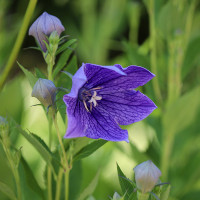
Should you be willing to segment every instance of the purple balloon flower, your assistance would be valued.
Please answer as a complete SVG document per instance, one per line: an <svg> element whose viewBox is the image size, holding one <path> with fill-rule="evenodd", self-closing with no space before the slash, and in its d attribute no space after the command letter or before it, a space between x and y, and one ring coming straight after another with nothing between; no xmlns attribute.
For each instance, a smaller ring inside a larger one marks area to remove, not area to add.
<svg viewBox="0 0 200 200"><path fill-rule="evenodd" d="M41 48L45 53L47 49L45 44L43 41L43 40L47 42L48 43L46 36L50 36L51 33L55 31L57 32L59 36L65 29L60 20L56 17L47 13L48 12L45 12L41 15L40 15L32 25L29 30L29 35L32 35L38 42Z"/></svg>
<svg viewBox="0 0 200 200"><path fill-rule="evenodd" d="M146 96L140 92L133 89L143 85L153 78L154 74L144 68L136 66L130 66L126 68L122 68L121 65L107 66L103 66L86 63L88 64L83 64L73 77L72 80L72 88L69 94L64 95L63 100L67 106L68 122L68 128L65 137L66 138L84 137L84 136L95 139L101 139L113 141L128 141L128 131L121 129L119 125L128 125L146 118L157 106Z"/></svg>

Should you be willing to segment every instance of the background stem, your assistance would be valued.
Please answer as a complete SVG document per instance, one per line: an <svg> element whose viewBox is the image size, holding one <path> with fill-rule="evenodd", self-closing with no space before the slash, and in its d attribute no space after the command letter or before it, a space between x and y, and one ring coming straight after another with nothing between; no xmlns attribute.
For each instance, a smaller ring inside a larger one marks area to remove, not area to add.
<svg viewBox="0 0 200 200"><path fill-rule="evenodd" d="M155 15L154 0L150 0L149 6L149 10L150 26L150 44L151 50L150 54L151 66L151 70L154 74L158 75L157 70L157 56L156 39L156 32L155 19ZM157 101L161 103L162 102L162 98L161 93L157 76L152 80L153 87Z"/></svg>
<svg viewBox="0 0 200 200"><path fill-rule="evenodd" d="M20 49L25 36L27 30L29 25L29 23L33 14L37 1L38 0L30 0L24 18L22 25L19 32L15 43L9 58L4 70L1 76L0 77L0 90L1 90L9 73L13 66L14 62L15 62Z"/></svg>

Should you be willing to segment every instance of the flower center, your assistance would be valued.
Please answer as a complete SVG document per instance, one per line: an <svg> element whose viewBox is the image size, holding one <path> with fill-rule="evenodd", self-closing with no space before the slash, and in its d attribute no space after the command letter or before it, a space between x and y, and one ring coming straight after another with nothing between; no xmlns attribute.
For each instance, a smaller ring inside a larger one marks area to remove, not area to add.
<svg viewBox="0 0 200 200"><path fill-rule="evenodd" d="M95 108L98 105L97 102L98 101L102 99L102 97L101 96L97 96L97 94L96 90L101 89L101 87L99 87L90 89L89 90L85 88L81 88L79 91L78 96L79 100L80 100L83 102L85 109L89 112L93 111L92 110L92 104L93 104ZM89 105L90 111L88 108Z"/></svg>

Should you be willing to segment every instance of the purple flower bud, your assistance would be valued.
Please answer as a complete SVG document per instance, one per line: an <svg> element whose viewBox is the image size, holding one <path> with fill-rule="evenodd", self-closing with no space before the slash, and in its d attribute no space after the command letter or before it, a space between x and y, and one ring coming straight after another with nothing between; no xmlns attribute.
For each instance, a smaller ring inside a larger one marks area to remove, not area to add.
<svg viewBox="0 0 200 200"><path fill-rule="evenodd" d="M35 84L33 88L32 95L34 97L35 97L46 107L53 105L54 105L56 96L56 91L57 89L52 81L50 80L39 78L37 82Z"/></svg>
<svg viewBox="0 0 200 200"><path fill-rule="evenodd" d="M161 171L156 167L152 161L148 160L148 161L142 163L138 165L134 168L136 184L138 189L140 189L142 193L146 193L152 191L152 190L158 181L158 180L161 175Z"/></svg>
<svg viewBox="0 0 200 200"><path fill-rule="evenodd" d="M48 12L44 12L41 16L40 15L32 25L29 30L29 35L32 35L38 42L41 48L45 53L47 49L45 44L43 41L43 40L47 42L48 43L46 36L50 36L51 33L55 31L57 32L59 36L65 29L60 20L56 17L47 13Z"/></svg>

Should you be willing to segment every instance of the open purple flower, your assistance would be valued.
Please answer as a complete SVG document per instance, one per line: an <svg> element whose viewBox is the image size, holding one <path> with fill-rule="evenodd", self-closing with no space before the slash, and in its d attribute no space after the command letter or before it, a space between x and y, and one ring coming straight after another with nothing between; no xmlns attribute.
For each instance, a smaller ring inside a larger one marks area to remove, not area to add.
<svg viewBox="0 0 200 200"><path fill-rule="evenodd" d="M86 63L88 64L83 64L73 77L72 80L72 88L69 94L64 95L63 100L67 106L68 122L68 127L65 138L84 137L84 136L95 139L101 138L101 139L113 141L128 141L128 131L121 129L119 125L128 125L146 118L157 106L146 96L140 92L133 89L143 85L153 78L154 74L144 68L136 66L130 66L126 68L122 68L120 65L108 66L103 66Z"/></svg>
<svg viewBox="0 0 200 200"><path fill-rule="evenodd" d="M56 17L47 13L48 12L44 12L41 16L39 16L36 20L31 26L29 30L29 35L32 35L38 42L41 48L45 53L47 49L45 44L44 41L45 41L48 43L46 36L50 36L51 33L55 31L57 32L58 36L60 36L60 35L65 29L60 20Z"/></svg>

